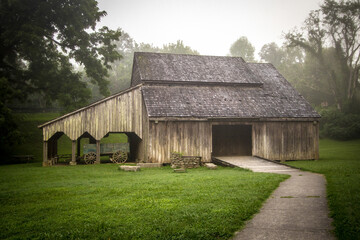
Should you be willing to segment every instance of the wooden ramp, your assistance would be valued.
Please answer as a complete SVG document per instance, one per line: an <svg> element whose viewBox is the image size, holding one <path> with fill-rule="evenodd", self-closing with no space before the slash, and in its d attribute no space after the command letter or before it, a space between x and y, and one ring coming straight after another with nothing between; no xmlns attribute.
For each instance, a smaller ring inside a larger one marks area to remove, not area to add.
<svg viewBox="0 0 360 240"><path fill-rule="evenodd" d="M216 156L214 160L219 162L225 165L236 167L240 167L242 168L249 169L255 172L262 172L283 173L297 171L299 171L298 170L290 168L281 164L279 164L252 156Z"/></svg>

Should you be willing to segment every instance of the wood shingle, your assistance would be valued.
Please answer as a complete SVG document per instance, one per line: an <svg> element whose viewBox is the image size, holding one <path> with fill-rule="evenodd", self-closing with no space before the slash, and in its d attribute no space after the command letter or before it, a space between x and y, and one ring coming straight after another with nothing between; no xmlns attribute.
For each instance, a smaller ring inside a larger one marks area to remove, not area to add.
<svg viewBox="0 0 360 240"><path fill-rule="evenodd" d="M154 81L159 82L168 82L172 83L176 82L205 83L252 84L257 85L261 84L260 79L255 75L253 73L242 58L236 57L204 56L192 55L175 54L147 53L139 52L134 54L134 63L132 81L132 85L135 85L141 82L150 82Z"/></svg>
<svg viewBox="0 0 360 240"><path fill-rule="evenodd" d="M138 66L143 83L142 92L145 104L150 117L185 117L208 118L316 118L320 117L307 102L271 64L245 63L242 58L228 57L218 57L164 54L138 53L135 61L142 62ZM227 83L240 83L231 86ZM148 80L152 80L150 84L146 84ZM163 86L164 81L169 84ZM188 84L196 81L197 84ZM211 73L211 77L205 78ZM207 68L208 64L212 68ZM169 78L174 82L168 81Z"/></svg>

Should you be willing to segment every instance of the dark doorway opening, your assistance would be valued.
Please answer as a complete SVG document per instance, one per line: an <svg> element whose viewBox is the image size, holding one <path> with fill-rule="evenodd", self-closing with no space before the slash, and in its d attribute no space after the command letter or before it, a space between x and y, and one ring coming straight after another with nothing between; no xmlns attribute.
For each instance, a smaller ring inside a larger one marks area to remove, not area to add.
<svg viewBox="0 0 360 240"><path fill-rule="evenodd" d="M252 156L252 125L214 125L212 129L212 134L213 156Z"/></svg>

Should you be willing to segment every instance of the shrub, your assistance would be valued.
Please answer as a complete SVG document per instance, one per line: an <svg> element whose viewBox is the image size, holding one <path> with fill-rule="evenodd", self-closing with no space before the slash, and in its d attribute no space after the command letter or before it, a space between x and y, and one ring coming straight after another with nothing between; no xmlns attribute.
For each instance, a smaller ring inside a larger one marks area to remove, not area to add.
<svg viewBox="0 0 360 240"><path fill-rule="evenodd" d="M320 127L320 137L326 137L339 140L348 140L353 139L360 138L360 114L343 113L335 109L322 109L319 111L322 117Z"/></svg>

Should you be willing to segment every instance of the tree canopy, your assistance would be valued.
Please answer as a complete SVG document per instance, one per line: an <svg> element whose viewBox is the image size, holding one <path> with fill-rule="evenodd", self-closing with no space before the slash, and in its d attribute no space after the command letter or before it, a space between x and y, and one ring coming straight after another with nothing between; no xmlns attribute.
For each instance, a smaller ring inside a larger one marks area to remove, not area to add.
<svg viewBox="0 0 360 240"><path fill-rule="evenodd" d="M307 54L306 51L299 47L289 47L285 45L280 47L275 43L270 43L263 46L259 54L262 61L272 63L287 80L313 105L319 106L325 103L329 104L334 104L333 97L327 86L326 80L322 71L318 63L311 54ZM333 58L330 50L327 58Z"/></svg>
<svg viewBox="0 0 360 240"><path fill-rule="evenodd" d="M98 9L96 0L55 1L37 0L13 0L11 1L1 1L0 10L0 18L1 22L0 31L0 52L1 56L0 65L0 76L9 81L9 87L19 90L18 98L22 99L32 92L43 92L48 101L58 100L66 106L73 103L77 106L85 102L89 95L79 73L74 72L70 59L84 66L87 76L98 85L102 94L108 94L106 76L111 62L121 57L115 50L115 45L111 42L119 38L121 32L109 30L106 26L96 31L96 23L107 13Z"/></svg>
<svg viewBox="0 0 360 240"><path fill-rule="evenodd" d="M184 44L182 40L177 40L176 43L172 43L164 44L161 48L148 43L138 43L127 33L121 29L117 30L121 32L121 36L118 41L113 42L116 44L116 49L123 57L122 59L116 61L111 64L112 68L109 72L109 76L110 88L111 93L115 93L125 89L130 86L130 82L132 70L133 58L134 52L152 52L165 53L184 54L199 55L199 52ZM91 84L90 84L93 90L93 101L100 99L101 97L97 87Z"/></svg>
<svg viewBox="0 0 360 240"><path fill-rule="evenodd" d="M68 110L84 105L90 97L91 93L79 72L74 71L72 62L82 65L90 81L99 86L100 92L104 95L109 94L107 76L110 63L120 58L120 54L115 51L116 45L112 42L120 37L120 32L111 30L105 27L96 30L96 24L106 15L106 11L100 11L95 0L75 0L71 1L61 0L10 0L0 2L0 70L1 92L6 92L0 99L0 131L7 134L1 136L0 146L12 136L12 131L15 127L8 104L15 99L25 101L29 95L36 92L43 95L47 102L58 101Z"/></svg>
<svg viewBox="0 0 360 240"><path fill-rule="evenodd" d="M255 60L254 56L255 48L245 36L242 36L231 45L230 50L230 55L236 57L242 57L245 61L250 62L254 62Z"/></svg>
<svg viewBox="0 0 360 240"><path fill-rule="evenodd" d="M302 48L316 60L318 67L322 73L321 77L325 79L338 108L341 110L347 105L354 105L359 91L360 49L360 2L357 0L340 1L330 0L325 0L318 11L312 11L306 20L301 31L295 30L286 34L286 38L290 47L297 46Z"/></svg>

